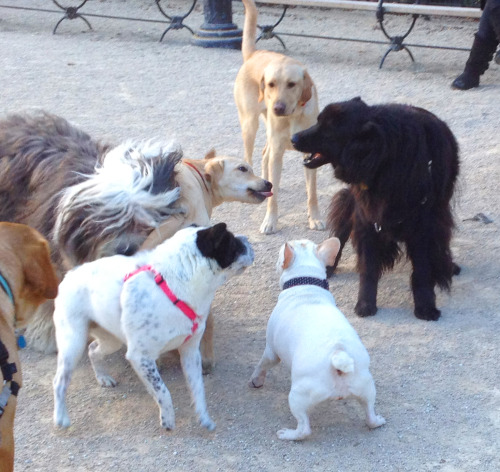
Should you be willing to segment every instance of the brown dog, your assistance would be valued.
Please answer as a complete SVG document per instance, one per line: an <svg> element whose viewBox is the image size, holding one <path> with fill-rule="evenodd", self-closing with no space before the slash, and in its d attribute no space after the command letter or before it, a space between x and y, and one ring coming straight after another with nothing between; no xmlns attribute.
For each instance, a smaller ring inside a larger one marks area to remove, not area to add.
<svg viewBox="0 0 500 472"><path fill-rule="evenodd" d="M3 388L0 392L0 472L12 472L14 467L14 436L13 431L18 389L22 386L21 368L17 351L15 329L27 323L39 305L47 299L54 299L57 294L58 280L51 263L48 243L37 231L25 225L1 222L0 227L0 294L0 363Z"/></svg>
<svg viewBox="0 0 500 472"><path fill-rule="evenodd" d="M269 234L276 231L278 216L278 194L284 151L292 148L291 137L295 132L308 128L316 123L318 112L318 101L316 89L312 80L304 65L297 61L282 54L268 51L256 50L255 41L258 11L253 0L242 0L245 7L245 18L242 43L243 64L237 75L234 88L234 94L243 135L245 159L251 165L256 134L259 126L259 114L263 117L266 123L267 141L263 154L262 165L262 176L273 183L273 197L269 199L265 218L260 228L261 233ZM322 220L318 206L316 187L316 174L314 170L305 169L309 224L310 229L325 230L325 224Z"/></svg>

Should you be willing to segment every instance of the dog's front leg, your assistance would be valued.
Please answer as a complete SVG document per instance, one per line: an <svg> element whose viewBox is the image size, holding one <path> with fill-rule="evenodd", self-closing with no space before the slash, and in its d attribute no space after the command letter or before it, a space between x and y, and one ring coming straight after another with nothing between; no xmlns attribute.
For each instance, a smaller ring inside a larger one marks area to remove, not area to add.
<svg viewBox="0 0 500 472"><path fill-rule="evenodd" d="M129 344L126 356L141 380L142 380L148 391L155 399L160 409L160 418L161 426L169 431L175 428L175 416L171 396L158 371L155 360L141 354L141 350L136 349L132 350Z"/></svg>
<svg viewBox="0 0 500 472"><path fill-rule="evenodd" d="M317 191L317 173L316 169L309 169L304 166L306 185L309 226L310 229L322 231L326 229L325 223L321 216L318 204Z"/></svg>
<svg viewBox="0 0 500 472"><path fill-rule="evenodd" d="M357 236L353 239L353 243L356 249L358 258L358 269L360 276L358 299L355 309L356 314L361 317L374 316L377 311L376 299L377 299L378 282L381 274L379 249L379 245L377 241L377 235L372 227L365 227L354 233Z"/></svg>
<svg viewBox="0 0 500 472"><path fill-rule="evenodd" d="M214 430L216 425L210 417L207 410L202 373L201 356L199 349L195 339L191 339L188 343L182 345L179 349L181 365L194 403L196 412L198 415L201 425L210 431Z"/></svg>
<svg viewBox="0 0 500 472"><path fill-rule="evenodd" d="M213 340L214 322L214 318L211 312L210 312L207 319L206 324L205 330L201 341L200 348L202 359L202 366L203 374L207 374L211 373L214 367L214 359Z"/></svg>
<svg viewBox="0 0 500 472"><path fill-rule="evenodd" d="M268 198L266 214L259 231L264 234L271 234L277 231L278 211L278 200L279 188L282 170L284 152L288 144L289 138L281 132L281 136L271 135L276 132L269 131L271 119L267 121L268 130L268 139L266 143L265 155L263 157L263 176L266 180L270 180L273 185L273 196Z"/></svg>
<svg viewBox="0 0 500 472"><path fill-rule="evenodd" d="M437 320L440 316L440 311L436 307L436 298L434 290L435 283L432 272L431 263L428 256L431 252L429 247L430 241L425 237L420 236L414 240L408 241L407 246L408 254L413 266L413 270L411 278L411 283L414 300L414 312L416 317L423 320ZM448 266L452 266L451 257ZM440 248L443 253L444 249Z"/></svg>

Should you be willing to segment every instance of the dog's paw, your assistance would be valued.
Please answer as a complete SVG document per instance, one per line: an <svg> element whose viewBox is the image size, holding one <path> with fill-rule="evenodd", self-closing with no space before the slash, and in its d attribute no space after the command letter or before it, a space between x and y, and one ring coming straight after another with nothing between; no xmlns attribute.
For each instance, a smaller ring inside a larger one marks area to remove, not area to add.
<svg viewBox="0 0 500 472"><path fill-rule="evenodd" d="M326 230L326 225L324 221L320 219L309 217L309 228L313 230L322 231Z"/></svg>
<svg viewBox="0 0 500 472"><path fill-rule="evenodd" d="M213 372L215 363L214 363L213 359L202 359L202 371L203 375L207 375L212 373Z"/></svg>
<svg viewBox="0 0 500 472"><path fill-rule="evenodd" d="M260 227L260 232L263 234L272 234L276 232L277 230L277 218L271 215L266 214L266 215Z"/></svg>
<svg viewBox="0 0 500 472"><path fill-rule="evenodd" d="M170 431L171 429L172 431L175 427L175 418L167 418L164 416L160 416L161 424L162 428L163 428Z"/></svg>
<svg viewBox="0 0 500 472"><path fill-rule="evenodd" d="M360 317L366 317L375 315L377 313L377 309L376 305L374 305L367 303L363 301L358 301L355 307L355 313Z"/></svg>
<svg viewBox="0 0 500 472"><path fill-rule="evenodd" d="M282 429L277 432L277 437L281 440L293 440L295 441L302 440L308 436L310 435L310 431L301 431L297 429L296 430L290 429Z"/></svg>
<svg viewBox="0 0 500 472"><path fill-rule="evenodd" d="M366 423L369 428L372 429L382 426L382 425L386 424L386 419L379 415L375 415L373 418L367 419Z"/></svg>
<svg viewBox="0 0 500 472"><path fill-rule="evenodd" d="M215 422L214 422L207 416L206 418L202 419L200 419L200 423L202 427L206 428L208 431L212 431L215 430L216 426Z"/></svg>
<svg viewBox="0 0 500 472"><path fill-rule="evenodd" d="M69 427L71 424L71 422L68 415L66 414L55 414L54 417L54 425L59 428L65 429Z"/></svg>
<svg viewBox="0 0 500 472"><path fill-rule="evenodd" d="M428 306L426 307L416 307L414 313L417 318L422 320L431 321L435 321L439 319L441 313L438 309L433 306Z"/></svg>
<svg viewBox="0 0 500 472"><path fill-rule="evenodd" d="M98 375L100 376L96 376L98 382L101 387L108 388L114 387L118 384L117 383L111 376L107 375Z"/></svg>
<svg viewBox="0 0 500 472"><path fill-rule="evenodd" d="M251 388L259 389L259 388L263 387L264 383L265 382L261 379L257 378L253 378L248 382L248 386Z"/></svg>

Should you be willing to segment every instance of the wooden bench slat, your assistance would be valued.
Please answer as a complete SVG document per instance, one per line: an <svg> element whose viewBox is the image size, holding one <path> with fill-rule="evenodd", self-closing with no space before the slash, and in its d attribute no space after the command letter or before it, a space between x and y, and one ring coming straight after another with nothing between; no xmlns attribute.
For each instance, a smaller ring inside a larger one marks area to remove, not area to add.
<svg viewBox="0 0 500 472"><path fill-rule="evenodd" d="M436 16L448 16L470 18L480 18L482 11L478 8L442 6L430 5L387 3L383 2L384 12L390 13L413 14ZM376 11L378 8L378 3L374 2L350 0L266 0L261 3L279 5L332 8L354 10Z"/></svg>

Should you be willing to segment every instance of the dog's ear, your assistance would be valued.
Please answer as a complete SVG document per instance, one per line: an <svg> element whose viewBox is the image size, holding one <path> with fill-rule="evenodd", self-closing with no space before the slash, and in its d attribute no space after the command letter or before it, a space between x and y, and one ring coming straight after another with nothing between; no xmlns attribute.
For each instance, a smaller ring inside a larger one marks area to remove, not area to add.
<svg viewBox="0 0 500 472"><path fill-rule="evenodd" d="M292 264L294 257L294 251L291 245L287 244L289 242L285 243L282 267L282 270L286 270Z"/></svg>
<svg viewBox="0 0 500 472"><path fill-rule="evenodd" d="M205 165L205 169L204 176L208 182L212 183L220 180L224 171L224 160L218 160L210 159L208 163Z"/></svg>
<svg viewBox="0 0 500 472"><path fill-rule="evenodd" d="M225 223L219 223L211 227L198 231L196 243L200 251L204 257L215 259L222 269L229 267L236 259L239 255L245 253L245 248L242 242L229 231Z"/></svg>
<svg viewBox="0 0 500 472"><path fill-rule="evenodd" d="M313 83L311 78L306 69L304 72L303 86L302 90L302 94L300 98L300 102L303 106L304 105L311 99L312 95L312 91Z"/></svg>
<svg viewBox="0 0 500 472"><path fill-rule="evenodd" d="M37 239L26 243L21 257L22 259L24 278L24 286L21 293L22 298L31 302L39 303L47 299L53 299L57 296L58 280L51 262L48 244L45 240Z"/></svg>
<svg viewBox="0 0 500 472"><path fill-rule="evenodd" d="M208 160L213 158L216 157L216 150L212 148L212 149L208 151L206 155L204 157L205 160Z"/></svg>
<svg viewBox="0 0 500 472"><path fill-rule="evenodd" d="M335 262L338 253L340 249L340 240L335 237L326 240L318 245L316 249L316 253L319 260L320 260L327 266L333 266Z"/></svg>
<svg viewBox="0 0 500 472"><path fill-rule="evenodd" d="M264 95L265 89L265 78L263 74L259 85L259 94L258 101L259 103L263 101L265 97Z"/></svg>

